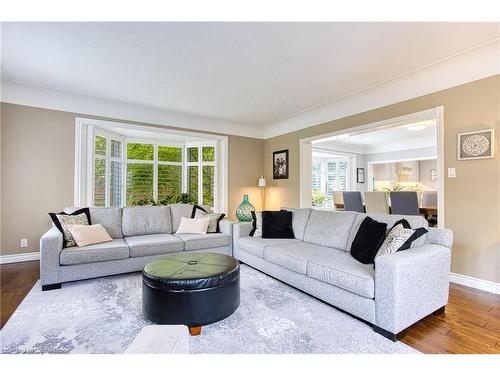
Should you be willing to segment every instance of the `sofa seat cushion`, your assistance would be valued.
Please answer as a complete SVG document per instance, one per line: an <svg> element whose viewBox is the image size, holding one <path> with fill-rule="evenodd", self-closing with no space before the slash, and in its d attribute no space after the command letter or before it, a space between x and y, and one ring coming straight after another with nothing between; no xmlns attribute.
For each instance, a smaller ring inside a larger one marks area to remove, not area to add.
<svg viewBox="0 0 500 375"><path fill-rule="evenodd" d="M130 257L138 257L155 255L179 252L183 251L184 245L183 241L170 234L152 234L148 235L125 237L126 242L130 248Z"/></svg>
<svg viewBox="0 0 500 375"><path fill-rule="evenodd" d="M229 246L231 238L229 235L222 233L208 233L206 234L175 234L175 236L184 241L184 249L187 251L205 249Z"/></svg>
<svg viewBox="0 0 500 375"><path fill-rule="evenodd" d="M72 247L63 249L60 254L60 265L71 265L98 262L129 258L129 248L123 239L114 239L113 241L81 247Z"/></svg>
<svg viewBox="0 0 500 375"><path fill-rule="evenodd" d="M307 271L307 266L308 260L314 257L326 254L327 255L332 252L332 249L318 245L307 243L301 241L298 243L272 246L264 248L264 259L270 262L291 270L302 274L306 275Z"/></svg>
<svg viewBox="0 0 500 375"><path fill-rule="evenodd" d="M264 249L269 246L282 245L297 243L304 243L296 239L264 239L260 237L241 237L238 241L238 248L260 258L264 258Z"/></svg>
<svg viewBox="0 0 500 375"><path fill-rule="evenodd" d="M307 267L307 275L312 278L328 283L357 294L364 297L370 298L374 298L374 276L375 272L372 264L362 264L355 259L348 253L341 251L334 251L329 254L316 256L309 259Z"/></svg>

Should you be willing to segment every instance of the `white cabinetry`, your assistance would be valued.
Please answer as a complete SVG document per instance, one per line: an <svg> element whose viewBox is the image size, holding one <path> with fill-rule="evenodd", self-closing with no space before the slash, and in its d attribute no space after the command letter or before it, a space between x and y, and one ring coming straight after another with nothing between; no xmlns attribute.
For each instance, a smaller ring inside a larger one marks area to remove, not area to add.
<svg viewBox="0 0 500 375"><path fill-rule="evenodd" d="M419 182L419 165L417 161L410 161L408 162L386 163L373 165L373 174L375 181L407 182Z"/></svg>

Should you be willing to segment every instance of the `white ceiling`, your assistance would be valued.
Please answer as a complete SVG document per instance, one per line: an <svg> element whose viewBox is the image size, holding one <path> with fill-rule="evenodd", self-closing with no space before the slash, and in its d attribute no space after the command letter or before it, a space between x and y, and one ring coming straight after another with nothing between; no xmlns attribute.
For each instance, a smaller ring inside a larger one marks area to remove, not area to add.
<svg viewBox="0 0 500 375"><path fill-rule="evenodd" d="M252 126L263 126L342 97L382 83L500 37L499 23L2 23L2 77L7 80L89 96L142 105Z"/></svg>
<svg viewBox="0 0 500 375"><path fill-rule="evenodd" d="M431 147L437 147L437 133L435 121L422 121L416 123L370 130L366 130L355 133L347 133L342 135L330 137L314 141L314 146L327 150L350 152L365 154L413 149ZM411 131L410 129L415 129L415 125L423 128Z"/></svg>

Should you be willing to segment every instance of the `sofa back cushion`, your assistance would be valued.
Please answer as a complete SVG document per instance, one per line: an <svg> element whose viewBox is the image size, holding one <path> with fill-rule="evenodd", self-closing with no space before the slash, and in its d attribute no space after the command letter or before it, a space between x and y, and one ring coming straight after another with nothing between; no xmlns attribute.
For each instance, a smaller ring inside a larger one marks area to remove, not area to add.
<svg viewBox="0 0 500 375"><path fill-rule="evenodd" d="M133 206L131 207L124 207L123 212L122 228L124 236L133 236L153 234L172 234L172 224L169 206Z"/></svg>
<svg viewBox="0 0 500 375"><path fill-rule="evenodd" d="M122 207L89 207L91 219L92 224L101 224L109 235L114 239L123 238L122 227ZM77 207L68 207L64 209L64 212L70 213L78 209Z"/></svg>
<svg viewBox="0 0 500 375"><path fill-rule="evenodd" d="M193 210L194 204L174 204L170 205L169 204L171 215L172 231L175 233L179 227L182 216L183 217L191 218ZM212 212L209 206L203 205L198 205L201 207L208 213Z"/></svg>
<svg viewBox="0 0 500 375"><path fill-rule="evenodd" d="M304 241L311 243L346 251L348 250L348 243L353 224L358 214L354 212L342 212L318 210L312 209L306 227L304 235Z"/></svg>
<svg viewBox="0 0 500 375"><path fill-rule="evenodd" d="M292 212L292 225L295 238L300 240L304 240L304 234L309 217L311 212L311 208L293 208L283 207L280 209L290 211Z"/></svg>

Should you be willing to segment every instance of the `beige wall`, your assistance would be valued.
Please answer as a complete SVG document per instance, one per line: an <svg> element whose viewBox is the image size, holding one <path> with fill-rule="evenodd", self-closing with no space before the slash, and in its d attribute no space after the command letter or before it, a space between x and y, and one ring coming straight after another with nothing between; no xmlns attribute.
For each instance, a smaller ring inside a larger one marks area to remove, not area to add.
<svg viewBox="0 0 500 375"><path fill-rule="evenodd" d="M452 260L452 272L497 282L500 282L500 156L491 159L464 161L456 161L456 141L457 133L492 128L496 128L496 139L498 144L500 129L500 75L499 75L381 108L340 119L266 140L265 145L265 175L272 186L266 190L265 205L269 210L283 205L298 206L300 202L299 193L299 143L300 139L387 119L444 105L444 137L445 167L456 167L457 179L445 179L445 216L446 226L454 231L455 237ZM289 180L272 180L272 151L289 149L290 161Z"/></svg>
<svg viewBox="0 0 500 375"><path fill-rule="evenodd" d="M74 170L74 146L75 116L93 117L72 113L1 103L1 179L2 183L1 194L1 245L0 254L4 255L38 251L40 238L50 225L50 219L46 213L59 210L73 204ZM250 194L251 201L259 210L262 206L260 191L256 187L258 178L262 173L264 140L243 137L229 136L229 171L228 175L229 199L229 216L234 218L234 212L244 193ZM21 238L28 238L28 248L20 248L19 243Z"/></svg>

